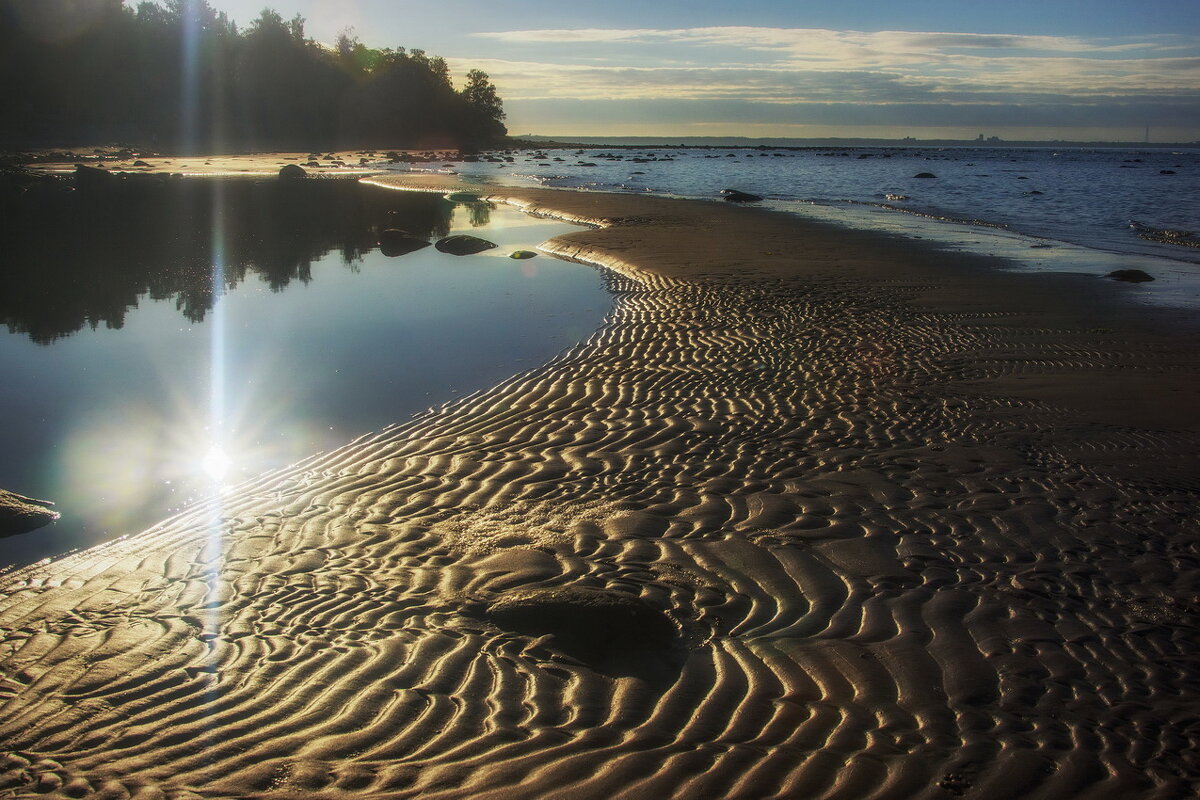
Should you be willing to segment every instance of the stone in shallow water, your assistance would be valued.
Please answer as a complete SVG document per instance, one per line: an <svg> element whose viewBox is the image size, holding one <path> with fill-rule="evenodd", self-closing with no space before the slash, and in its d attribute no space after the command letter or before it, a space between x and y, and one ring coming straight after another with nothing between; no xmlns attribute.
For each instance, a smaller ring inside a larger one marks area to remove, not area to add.
<svg viewBox="0 0 1200 800"><path fill-rule="evenodd" d="M34 530L58 519L61 514L43 507L51 503L26 497L0 489L0 536L16 535Z"/></svg>
<svg viewBox="0 0 1200 800"><path fill-rule="evenodd" d="M1154 277L1143 271L1138 269L1122 269L1111 272L1106 276L1115 280L1127 282L1145 282L1155 280Z"/></svg>
<svg viewBox="0 0 1200 800"><path fill-rule="evenodd" d="M476 203L481 201L480 195L468 192L455 192L444 195L444 198L452 202L461 203Z"/></svg>
<svg viewBox="0 0 1200 800"><path fill-rule="evenodd" d="M489 241L467 234L449 236L439 240L435 245L436 249L442 252L455 255L467 255L479 253L485 250L495 248L497 245Z"/></svg>
<svg viewBox="0 0 1200 800"><path fill-rule="evenodd" d="M760 196L734 189L722 189L720 193L723 195L725 200L729 202L758 202L764 199Z"/></svg>
<svg viewBox="0 0 1200 800"><path fill-rule="evenodd" d="M536 251L524 250L517 250L512 252L509 257L513 259L527 259L536 257L537 255Z"/></svg>
<svg viewBox="0 0 1200 800"><path fill-rule="evenodd" d="M294 179L307 177L307 173L301 166L294 164L289 164L284 166L279 170L278 177L285 179Z"/></svg>
<svg viewBox="0 0 1200 800"><path fill-rule="evenodd" d="M380 251L387 257L398 257L426 247L430 244L427 240L413 235L403 230L394 228L389 228L382 231L379 236Z"/></svg>

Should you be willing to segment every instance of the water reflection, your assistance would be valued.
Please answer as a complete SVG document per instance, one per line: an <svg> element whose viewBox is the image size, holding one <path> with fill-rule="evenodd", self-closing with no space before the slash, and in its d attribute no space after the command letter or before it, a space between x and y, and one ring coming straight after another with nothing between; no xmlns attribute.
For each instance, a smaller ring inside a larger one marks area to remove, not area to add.
<svg viewBox="0 0 1200 800"><path fill-rule="evenodd" d="M234 483L330 448L541 363L596 330L611 301L597 273L556 259L512 260L506 254L571 230L571 226L481 204L456 205L433 195L395 192L348 182L314 181L280 186L277 182L192 180L103 196L57 190L31 198L4 217L0 268L12 289L0 297L0 358L0 488L55 501L63 518L40 530L4 539L0 564L20 564L143 529L223 482ZM477 231L482 223L497 249L469 257L446 255L429 246L392 258L375 247L381 232L395 228L427 238Z"/></svg>
<svg viewBox="0 0 1200 800"><path fill-rule="evenodd" d="M189 323L203 321L220 293L239 284L253 273L276 291L295 281L310 282L313 261L335 250L351 268L377 244L380 230L399 227L418 237L441 237L449 231L453 205L437 197L416 193L388 192L342 180L170 180L142 175L109 188L76 191L68 184L40 184L22 196L8 195L0 208L0 241L5 289L0 295L0 322L42 344L91 326L119 329L139 298L171 299ZM471 210L472 225L488 224L487 205L477 204ZM223 261L223 276L215 283L213 264Z"/></svg>

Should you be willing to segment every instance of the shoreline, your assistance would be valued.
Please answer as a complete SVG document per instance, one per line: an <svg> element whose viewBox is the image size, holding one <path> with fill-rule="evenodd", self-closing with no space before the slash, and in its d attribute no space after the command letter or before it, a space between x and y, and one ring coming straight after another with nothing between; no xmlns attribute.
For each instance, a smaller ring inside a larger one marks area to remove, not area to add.
<svg viewBox="0 0 1200 800"><path fill-rule="evenodd" d="M1195 506L1200 490L1200 345L1189 320L1120 304L1118 290L1093 278L996 272L985 259L883 234L855 232L759 209L651 197L472 185L469 189L534 212L599 226L551 239L547 251L610 269L616 309L589 339L535 370L245 484L142 535L1 577L0 750L30 781L285 797L821 797L1172 797L1199 788L1196 607ZM468 186L428 175L387 179L393 187L446 192ZM563 616L607 632L602 652L575 643Z"/></svg>

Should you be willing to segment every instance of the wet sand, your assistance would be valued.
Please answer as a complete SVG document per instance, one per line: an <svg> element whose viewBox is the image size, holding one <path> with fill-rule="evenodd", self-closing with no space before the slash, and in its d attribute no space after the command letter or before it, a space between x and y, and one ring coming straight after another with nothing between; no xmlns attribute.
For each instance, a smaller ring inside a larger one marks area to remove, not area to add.
<svg viewBox="0 0 1200 800"><path fill-rule="evenodd" d="M720 798L1184 798L1200 788L1200 647L1197 639L1200 352L1195 321L1121 303L1122 287L1097 277L999 273L983 260L884 235L845 231L751 208L627 195L493 188L494 199L598 226L549 241L546 250L605 267L617 307L600 331L548 364L402 424L248 483L149 532L0 579L0 792L48 791L71 797ZM452 179L412 176L385 179L400 187L453 190Z"/></svg>

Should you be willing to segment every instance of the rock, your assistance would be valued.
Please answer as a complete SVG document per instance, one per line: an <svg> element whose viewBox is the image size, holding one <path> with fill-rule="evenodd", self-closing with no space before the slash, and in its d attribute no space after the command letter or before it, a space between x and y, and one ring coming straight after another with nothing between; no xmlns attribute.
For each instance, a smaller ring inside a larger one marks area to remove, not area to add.
<svg viewBox="0 0 1200 800"><path fill-rule="evenodd" d="M0 489L0 536L9 536L32 531L58 519L60 514L44 507L53 504L46 501L37 500Z"/></svg>
<svg viewBox="0 0 1200 800"><path fill-rule="evenodd" d="M396 257L404 255L429 246L430 242L400 229L390 228L381 231L379 237L379 244L380 250L385 256Z"/></svg>
<svg viewBox="0 0 1200 800"><path fill-rule="evenodd" d="M133 164L134 167L149 167L151 166L148 162L138 159Z"/></svg>
<svg viewBox="0 0 1200 800"><path fill-rule="evenodd" d="M888 201L897 202L909 200L909 196L901 194L887 193L885 197Z"/></svg>
<svg viewBox="0 0 1200 800"><path fill-rule="evenodd" d="M74 176L77 188L87 190L109 188L116 185L119 179L109 171L76 163Z"/></svg>
<svg viewBox="0 0 1200 800"><path fill-rule="evenodd" d="M1177 174L1175 170L1164 169L1159 171L1159 175L1172 175Z"/></svg>
<svg viewBox="0 0 1200 800"><path fill-rule="evenodd" d="M1155 280L1154 277L1143 271L1138 269L1120 269L1107 274L1106 277L1119 281L1130 282L1146 282Z"/></svg>
<svg viewBox="0 0 1200 800"><path fill-rule="evenodd" d="M764 199L760 196L744 192L734 189L722 189L720 192L724 197L727 202L758 202Z"/></svg>
<svg viewBox="0 0 1200 800"><path fill-rule="evenodd" d="M301 166L294 164L289 164L284 166L279 170L278 177L282 179L297 179L307 177L307 173Z"/></svg>
<svg viewBox="0 0 1200 800"><path fill-rule="evenodd" d="M489 241L471 235L461 234L446 237L435 243L435 248L441 252L459 256L475 254L485 250L495 248L497 245Z"/></svg>
<svg viewBox="0 0 1200 800"><path fill-rule="evenodd" d="M938 177L934 174L929 172L922 172L913 176L914 178L923 179L933 179Z"/></svg>
<svg viewBox="0 0 1200 800"><path fill-rule="evenodd" d="M445 199L451 202L460 203L474 203L481 202L481 198L478 194L467 192L455 192L444 195Z"/></svg>
<svg viewBox="0 0 1200 800"><path fill-rule="evenodd" d="M677 640L678 630L665 613L639 598L608 590L560 587L519 591L506 594L488 604L481 616L498 627L534 637L552 636L555 649L591 665L612 665L628 656L643 657L647 654L670 649Z"/></svg>
<svg viewBox="0 0 1200 800"><path fill-rule="evenodd" d="M535 251L525 250L516 250L509 255L510 258L515 259L529 259L537 256L538 255Z"/></svg>

